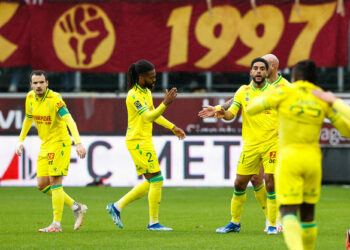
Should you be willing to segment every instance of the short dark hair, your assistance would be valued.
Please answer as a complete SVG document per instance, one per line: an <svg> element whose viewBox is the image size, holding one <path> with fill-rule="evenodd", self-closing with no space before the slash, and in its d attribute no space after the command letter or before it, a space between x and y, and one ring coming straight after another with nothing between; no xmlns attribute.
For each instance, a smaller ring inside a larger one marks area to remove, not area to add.
<svg viewBox="0 0 350 250"><path fill-rule="evenodd" d="M312 83L316 83L318 79L317 67L314 61L310 60L303 60L305 61L301 61L296 64L293 69L293 77L295 81L300 80L304 80L308 81Z"/></svg>
<svg viewBox="0 0 350 250"><path fill-rule="evenodd" d="M265 65L267 71L269 69L269 65L267 61L264 59L260 57L258 58L253 59L253 61L251 63L251 69L255 63L258 62L263 62Z"/></svg>
<svg viewBox="0 0 350 250"><path fill-rule="evenodd" d="M135 63L131 64L128 70L127 77L128 85L128 89L130 89L134 87L134 86L138 81L138 77L141 75L145 74L150 71L155 69L155 66L150 62L146 60L142 59L143 60L140 60Z"/></svg>
<svg viewBox="0 0 350 250"><path fill-rule="evenodd" d="M29 79L31 83L32 79L33 74L34 75L40 75L38 76L43 75L44 75L45 79L46 82L47 80L47 73L45 71L41 70L36 70L32 71L30 75L30 79Z"/></svg>

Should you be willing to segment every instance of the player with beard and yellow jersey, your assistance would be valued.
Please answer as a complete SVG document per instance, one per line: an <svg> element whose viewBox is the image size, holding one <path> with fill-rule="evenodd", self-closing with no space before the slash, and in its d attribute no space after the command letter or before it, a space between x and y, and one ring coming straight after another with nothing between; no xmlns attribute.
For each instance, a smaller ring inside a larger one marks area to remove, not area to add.
<svg viewBox="0 0 350 250"><path fill-rule="evenodd" d="M62 178L68 174L68 169L70 161L71 147L72 142L67 129L68 125L74 139L78 156L83 159L86 154L85 149L81 143L79 133L77 127L60 94L53 91L48 88L48 82L46 72L39 70L31 72L30 79L30 83L33 90L29 92L26 98L25 109L26 115L16 149L17 155L21 156L23 149L23 142L34 120L35 125L38 131L38 135L42 142L37 162L37 173L38 189L47 195L52 196L53 214L54 215L53 222L50 226L39 230L39 232L61 232L61 222L64 204L69 206L74 211L75 221L74 230L78 230L82 223L84 214L86 213L87 206L76 202L64 192L62 185Z"/></svg>
<svg viewBox="0 0 350 250"><path fill-rule="evenodd" d="M267 216L270 223L267 234L277 234L276 223L276 205L274 185L274 177L277 154L277 143L278 135L277 131L278 125L278 119L276 111L269 110L258 116L251 116L246 113L246 106L255 98L263 94L270 86L265 80L269 66L267 61L262 58L257 58L252 61L250 74L253 80L249 85L243 85L236 93L232 104L228 111L222 109L215 112L215 118L229 120L233 119L241 108L243 117L242 126L243 149L238 164L233 197L231 203L231 211L232 219L229 224L216 230L217 233L239 232L241 228L240 222L243 205L246 199L246 188L248 183L253 175L258 175L260 170L260 164L264 166L266 187L268 193L267 200Z"/></svg>
<svg viewBox="0 0 350 250"><path fill-rule="evenodd" d="M264 176L264 170L262 164L258 175L253 175L250 181L253 186L255 196L260 206L263 210L266 217L266 221L265 232L267 232L269 224L268 218L267 205L267 198L274 194L268 194L263 180ZM279 65L279 61L277 57L272 54L267 54L261 57L268 62L269 66L267 73L266 81L269 85L273 86L278 85L290 85L289 81L284 78L278 73ZM206 118L214 116L216 110L220 110L222 107L224 110L228 110L234 101L234 98L231 98L230 100L223 104L215 106L204 105L202 110L197 115L202 118ZM278 232L281 232L283 229L280 220L280 214L278 213L276 224ZM269 92L270 87L264 93ZM273 126L277 126L274 123Z"/></svg>
<svg viewBox="0 0 350 250"><path fill-rule="evenodd" d="M163 177L161 173L157 156L154 148L152 136L152 127L154 122L170 130L180 139L184 139L185 135L184 131L177 127L162 116L167 106L171 104L175 99L177 94L177 88L172 88L168 93L167 89L163 102L155 109L153 105L151 90L155 84L156 76L155 68L153 64L145 60L141 60L129 66L128 77L129 91L126 99L126 103L128 114L128 126L126 136L126 144L129 151L135 164L136 170L138 175L143 175L147 180L135 187L118 201L107 205L107 209L116 225L123 229L120 214L123 208L131 202L148 194L149 210L149 224L146 230L155 231L172 231L172 228L161 225L158 218L159 207L163 182Z"/></svg>
<svg viewBox="0 0 350 250"><path fill-rule="evenodd" d="M256 114L259 115L266 110L274 109L278 111L280 119L279 138L279 151L278 164L276 174L276 191L282 215L283 232L286 243L289 249L314 249L317 233L317 227L314 218L314 208L320 197L322 170L321 164L322 160L322 156L319 144L319 137L324 118L328 118L343 136L350 137L350 130L347 120L339 113L335 113L329 104L315 97L312 92L317 91L318 87L314 84L317 80L317 68L313 61L306 60L298 63L293 70L293 79L296 81L290 86L279 86L272 90L266 95L255 99L250 103L247 109L248 114L252 115ZM301 223L296 216L299 210Z"/></svg>

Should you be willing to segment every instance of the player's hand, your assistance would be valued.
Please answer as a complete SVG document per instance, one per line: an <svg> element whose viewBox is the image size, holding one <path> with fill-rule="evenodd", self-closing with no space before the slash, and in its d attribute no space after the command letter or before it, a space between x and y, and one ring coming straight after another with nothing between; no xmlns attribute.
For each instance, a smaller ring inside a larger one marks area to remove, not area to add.
<svg viewBox="0 0 350 250"><path fill-rule="evenodd" d="M199 117L204 118L213 117L215 113L216 110L215 107L208 105L204 105L202 106L203 110L201 110L198 114Z"/></svg>
<svg viewBox="0 0 350 250"><path fill-rule="evenodd" d="M217 120L224 118L225 114L225 110L221 108L221 110L219 110L215 111L214 118Z"/></svg>
<svg viewBox="0 0 350 250"><path fill-rule="evenodd" d="M84 157L85 159L86 151L84 147L81 143L80 143L76 145L76 150L79 157L79 158L83 159Z"/></svg>
<svg viewBox="0 0 350 250"><path fill-rule="evenodd" d="M16 154L19 156L21 156L23 151L23 142L18 142L16 145Z"/></svg>
<svg viewBox="0 0 350 250"><path fill-rule="evenodd" d="M166 90L163 102L165 106L166 105L167 106L172 103L175 99L177 95L177 90L176 88L172 88L169 92L166 88Z"/></svg>
<svg viewBox="0 0 350 250"><path fill-rule="evenodd" d="M172 131L176 137L177 136L179 139L179 140L183 140L186 136L185 132L180 128L176 126L175 125L173 129L172 130Z"/></svg>
<svg viewBox="0 0 350 250"><path fill-rule="evenodd" d="M313 89L312 92L313 95L322 100L330 104L333 104L336 99L337 99L333 93L329 91L324 91L320 89Z"/></svg>

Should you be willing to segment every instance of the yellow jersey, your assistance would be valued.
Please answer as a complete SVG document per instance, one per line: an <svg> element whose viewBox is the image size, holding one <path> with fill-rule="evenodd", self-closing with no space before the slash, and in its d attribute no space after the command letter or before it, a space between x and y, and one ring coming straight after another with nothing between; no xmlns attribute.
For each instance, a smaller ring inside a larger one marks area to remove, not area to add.
<svg viewBox="0 0 350 250"><path fill-rule="evenodd" d="M47 89L45 94L41 99L36 96L34 91L30 91L27 95L25 105L25 113L28 118L33 118L36 128L37 128L39 137L42 141L42 147L45 147L53 143L60 142L65 142L67 146L72 144L71 139L68 133L67 124L60 118L69 112L65 103L62 98L61 95L49 89Z"/></svg>
<svg viewBox="0 0 350 250"><path fill-rule="evenodd" d="M279 138L279 144L280 148L288 146L308 145L318 147L319 137L320 131L325 117L329 119L336 128L343 134L349 135L345 120L340 115L335 113L327 103L319 99L312 94L311 90L319 87L307 81L298 81L289 86L278 86L271 91L266 95L255 99L250 105L246 111L251 115L255 114L259 115L261 111L272 108L278 111L280 119Z"/></svg>
<svg viewBox="0 0 350 250"><path fill-rule="evenodd" d="M132 148L134 146L130 144L133 140L136 143L142 143L145 145L153 146L152 132L153 126L153 122L148 122L143 119L141 115L147 110L153 110L153 101L151 91L148 89L143 89L138 85L134 85L136 86L129 90L126 100L126 103L128 115L128 125L126 135L126 140Z"/></svg>
<svg viewBox="0 0 350 250"><path fill-rule="evenodd" d="M284 86L284 85L288 86L292 84L289 81L282 77L282 75L278 75L280 76L276 79L277 80L271 83L268 84L274 86L280 85Z"/></svg>
<svg viewBox="0 0 350 250"><path fill-rule="evenodd" d="M278 135L278 116L276 110L267 110L264 112L257 115L251 115L247 114L246 109L248 105L252 100L258 96L262 95L270 86L266 81L265 85L260 88L255 88L253 81L248 85L242 85L234 95L234 100L228 111L232 113L235 117L240 109L242 109L242 130L243 146L251 146L258 145L262 143L267 142L274 139L277 139Z"/></svg>

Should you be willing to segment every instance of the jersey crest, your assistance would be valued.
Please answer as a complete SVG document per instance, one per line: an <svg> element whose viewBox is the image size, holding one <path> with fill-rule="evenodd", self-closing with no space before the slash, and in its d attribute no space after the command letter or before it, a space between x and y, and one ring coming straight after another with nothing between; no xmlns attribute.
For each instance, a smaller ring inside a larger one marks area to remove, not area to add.
<svg viewBox="0 0 350 250"><path fill-rule="evenodd" d="M142 104L137 100L138 101L134 102L134 104L138 111L139 110L142 108Z"/></svg>

